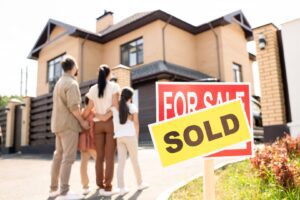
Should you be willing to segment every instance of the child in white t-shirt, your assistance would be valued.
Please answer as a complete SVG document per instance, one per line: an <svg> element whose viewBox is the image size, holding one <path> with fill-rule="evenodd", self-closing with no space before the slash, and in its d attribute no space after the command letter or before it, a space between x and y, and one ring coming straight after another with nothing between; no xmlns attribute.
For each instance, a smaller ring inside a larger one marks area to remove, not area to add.
<svg viewBox="0 0 300 200"><path fill-rule="evenodd" d="M139 131L138 110L136 106L132 102L133 91L130 87L125 87L122 91L119 103L119 108L111 107L111 112L108 113L102 120L110 115L113 115L114 136L117 140L118 160L117 178L118 182L118 186L120 190L120 195L124 195L129 192L124 183L124 172L125 164L128 152L131 160L138 186L138 190L142 190L148 187L148 185L142 181L141 170L138 161L138 139Z"/></svg>

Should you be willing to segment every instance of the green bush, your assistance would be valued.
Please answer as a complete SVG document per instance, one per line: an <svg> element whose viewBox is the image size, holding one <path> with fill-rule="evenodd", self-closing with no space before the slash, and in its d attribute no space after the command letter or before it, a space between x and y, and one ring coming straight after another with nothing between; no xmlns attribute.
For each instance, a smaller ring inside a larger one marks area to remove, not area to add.
<svg viewBox="0 0 300 200"><path fill-rule="evenodd" d="M269 182L273 182L284 190L290 190L297 187L300 187L300 168L299 164L300 150L300 138L293 138L288 135L287 134L284 138L278 139L272 145L267 145L263 148L255 152L255 157L250 160L254 168L258 170L260 176L264 181Z"/></svg>

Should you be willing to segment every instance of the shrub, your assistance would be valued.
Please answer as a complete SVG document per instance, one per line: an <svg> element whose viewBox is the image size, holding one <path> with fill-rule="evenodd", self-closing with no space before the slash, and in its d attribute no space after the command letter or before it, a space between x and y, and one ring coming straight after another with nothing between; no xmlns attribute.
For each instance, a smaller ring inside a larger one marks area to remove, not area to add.
<svg viewBox="0 0 300 200"><path fill-rule="evenodd" d="M258 171L259 175L264 181L269 182L275 181L275 183L287 190L297 187L300 187L300 168L299 163L300 151L300 137L296 138L292 138L290 135L286 134L285 137L276 140L273 144L269 145L265 145L265 147L255 152L255 157L250 160L252 164Z"/></svg>

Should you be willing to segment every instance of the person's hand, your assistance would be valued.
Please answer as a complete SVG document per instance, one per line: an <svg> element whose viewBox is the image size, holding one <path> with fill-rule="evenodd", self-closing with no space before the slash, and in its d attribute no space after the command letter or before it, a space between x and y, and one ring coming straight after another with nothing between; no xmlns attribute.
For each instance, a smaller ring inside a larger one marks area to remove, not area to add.
<svg viewBox="0 0 300 200"><path fill-rule="evenodd" d="M106 113L110 112L112 107L113 106L109 107L106 111Z"/></svg>
<svg viewBox="0 0 300 200"><path fill-rule="evenodd" d="M97 113L95 116L97 116L95 117L101 121L105 121L105 119L104 115L102 115Z"/></svg>
<svg viewBox="0 0 300 200"><path fill-rule="evenodd" d="M81 124L82 128L86 130L90 129L88 121L84 120Z"/></svg>
<svg viewBox="0 0 300 200"><path fill-rule="evenodd" d="M131 114L129 114L127 119L131 121L133 121L133 115Z"/></svg>

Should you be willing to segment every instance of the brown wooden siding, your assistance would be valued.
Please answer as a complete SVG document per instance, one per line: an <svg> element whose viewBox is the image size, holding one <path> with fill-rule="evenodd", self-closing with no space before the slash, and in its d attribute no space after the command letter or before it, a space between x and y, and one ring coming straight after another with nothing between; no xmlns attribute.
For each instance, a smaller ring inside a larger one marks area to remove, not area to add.
<svg viewBox="0 0 300 200"><path fill-rule="evenodd" d="M51 124L52 102L52 93L31 99L31 103L32 107L31 106L30 127L30 146L38 145L49 144L54 144L55 140L55 135L51 131ZM155 98L155 82L148 82L148 83L135 86L135 88L139 90L139 109L140 131L140 136L139 140L140 144L152 144L151 137L148 128L148 124L152 123L156 121ZM82 97L82 101L84 101L84 96L88 91L90 87L96 83L96 79L91 81L88 81L81 84L80 87Z"/></svg>
<svg viewBox="0 0 300 200"><path fill-rule="evenodd" d="M156 103L155 90L155 82L148 82L148 83L141 85L137 85L133 88L138 89L139 99L139 112L140 130L139 143L142 144L152 144L152 142L150 134L148 128L148 124L154 123L156 120L156 108L155 101Z"/></svg>
<svg viewBox="0 0 300 200"><path fill-rule="evenodd" d="M48 93L50 94L43 95L32 99L31 102L30 125L30 145L35 146L33 145L54 144L55 142L55 136L51 131L51 122L52 106L53 102L52 97L52 93ZM88 81L81 84L80 87L82 97L87 93L90 87L91 86L97 82L93 79L92 81ZM84 98L81 99L84 100Z"/></svg>
<svg viewBox="0 0 300 200"><path fill-rule="evenodd" d="M6 135L6 129L7 113L5 112L5 108L0 108L0 125L2 130L3 138L1 142L3 143L1 145L0 143L0 148L4 147Z"/></svg>
<svg viewBox="0 0 300 200"><path fill-rule="evenodd" d="M54 134L51 133L50 122L51 122L52 104L52 93L46 95L40 96L31 100L31 104L30 123L30 133L29 144L33 146L35 145L48 144L54 144L55 139L54 138Z"/></svg>
<svg viewBox="0 0 300 200"><path fill-rule="evenodd" d="M19 152L21 149L21 143L22 125L22 112L23 110L21 105L17 105L15 108L15 112L14 127L13 145L12 152Z"/></svg>

